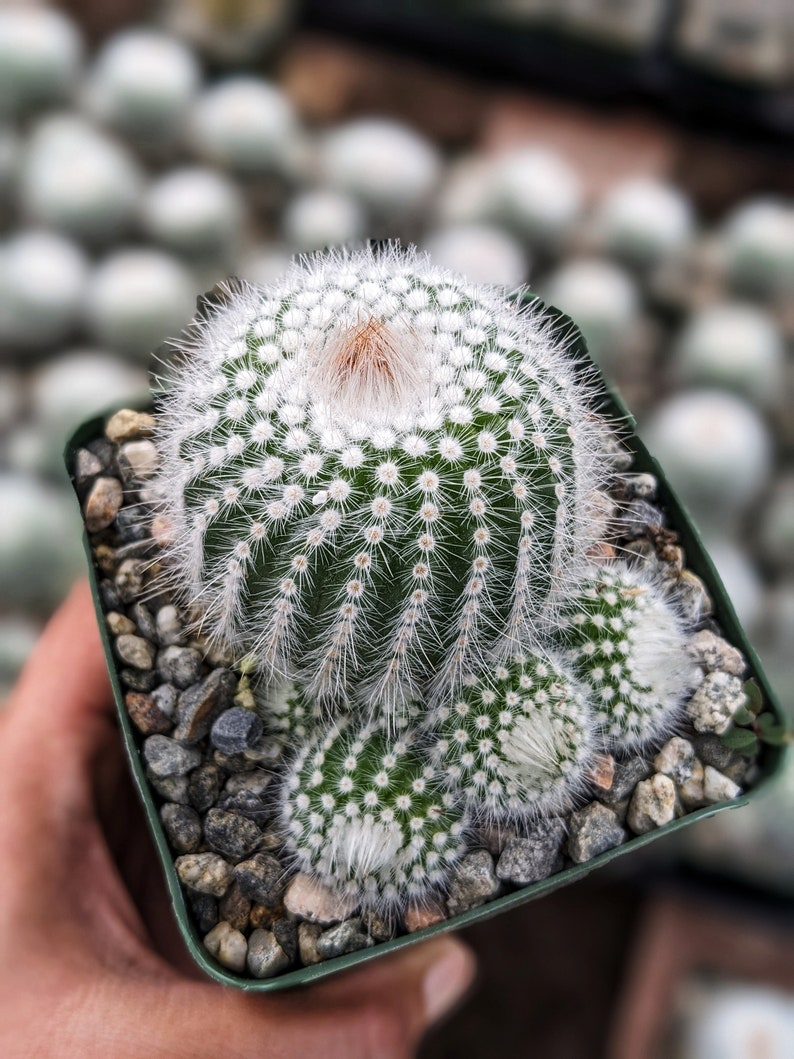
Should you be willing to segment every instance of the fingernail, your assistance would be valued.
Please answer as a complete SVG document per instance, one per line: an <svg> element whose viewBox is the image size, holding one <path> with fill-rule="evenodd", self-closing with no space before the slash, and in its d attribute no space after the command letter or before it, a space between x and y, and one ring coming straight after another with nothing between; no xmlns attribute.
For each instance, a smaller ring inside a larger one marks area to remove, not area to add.
<svg viewBox="0 0 794 1059"><path fill-rule="evenodd" d="M443 1016L464 994L473 980L475 967L470 951L462 946L456 945L455 949L435 963L428 972L424 980L424 995L426 1016L429 1022L434 1022Z"/></svg>

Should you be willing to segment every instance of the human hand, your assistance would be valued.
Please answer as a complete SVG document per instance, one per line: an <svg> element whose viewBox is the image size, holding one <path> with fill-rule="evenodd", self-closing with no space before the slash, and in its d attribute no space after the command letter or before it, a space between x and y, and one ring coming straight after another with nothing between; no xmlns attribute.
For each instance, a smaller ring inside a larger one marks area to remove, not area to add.
<svg viewBox="0 0 794 1059"><path fill-rule="evenodd" d="M475 965L469 950L454 938L435 939L315 985L267 997L215 985L199 975L176 933L165 890L126 771L88 585L79 584L48 626L0 718L0 1053L7 1059L36 1056L127 1059L272 1056L335 1059L411 1057L424 1030L454 1004L471 983Z"/></svg>

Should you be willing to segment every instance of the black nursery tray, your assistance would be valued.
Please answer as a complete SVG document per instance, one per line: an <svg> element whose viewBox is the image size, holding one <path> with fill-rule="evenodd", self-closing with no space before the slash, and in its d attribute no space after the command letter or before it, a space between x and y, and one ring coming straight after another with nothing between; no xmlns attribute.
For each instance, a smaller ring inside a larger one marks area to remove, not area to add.
<svg viewBox="0 0 794 1059"><path fill-rule="evenodd" d="M781 748L764 745L758 762L761 775L750 790L731 800L691 812L651 832L633 838L583 864L573 865L547 878L497 898L483 905L411 934L400 936L375 946L263 980L244 977L222 968L208 953L193 922L173 862L173 855L161 823L157 796L148 784L140 751L142 738L132 725L125 707L124 695L101 602L98 577L87 532L83 537L87 557L91 587L127 757L158 853L174 912L186 946L203 971L218 982L251 991L269 991L305 984L420 941L437 934L466 927L516 907L584 877L593 871L662 837L715 814L746 805L780 771L785 751ZM713 601L714 614L727 640L741 651L747 662L747 676L757 682L766 708L785 724L782 711L738 620L721 581L688 514L668 484L663 471L634 432L635 422L618 397L604 388L604 409L623 425L621 440L634 456L633 470L654 474L659 482L658 501L685 551L687 567L702 579ZM65 455L70 473L77 449L102 436L106 415L89 420L76 431L67 444ZM565 330L577 333L570 321L554 310L545 310ZM573 341L579 344L583 365L590 362L580 338ZM131 404L139 410L151 410L151 402Z"/></svg>

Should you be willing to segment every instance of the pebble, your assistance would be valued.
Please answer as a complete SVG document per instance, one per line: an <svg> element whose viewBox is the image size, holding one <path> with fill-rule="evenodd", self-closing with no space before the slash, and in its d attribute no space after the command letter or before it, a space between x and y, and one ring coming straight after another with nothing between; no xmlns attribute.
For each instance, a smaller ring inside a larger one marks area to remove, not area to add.
<svg viewBox="0 0 794 1059"><path fill-rule="evenodd" d="M676 817L676 791L671 778L658 772L651 777L638 783L628 809L627 822L630 828L637 834L643 834L669 823Z"/></svg>
<svg viewBox="0 0 794 1059"><path fill-rule="evenodd" d="M353 897L341 894L308 875L299 872L293 876L284 893L284 908L290 913L308 921L325 925L333 924L350 916L356 908L356 903Z"/></svg>
<svg viewBox="0 0 794 1059"><path fill-rule="evenodd" d="M742 793L741 788L728 777L708 764L704 769L704 781L703 786L704 798L707 804L714 804L735 798Z"/></svg>
<svg viewBox="0 0 794 1059"><path fill-rule="evenodd" d="M739 752L727 747L717 735L710 733L695 735L693 742L698 757L704 765L710 765L719 770L723 771L742 757Z"/></svg>
<svg viewBox="0 0 794 1059"><path fill-rule="evenodd" d="M101 475L105 467L97 455L86 448L79 448L75 454L72 469L76 485L79 490L84 490L86 486L90 485L97 476Z"/></svg>
<svg viewBox="0 0 794 1059"><path fill-rule="evenodd" d="M108 439L104 437L99 437L87 443L86 448L100 461L103 471L109 471L114 465L115 451L114 447Z"/></svg>
<svg viewBox="0 0 794 1059"><path fill-rule="evenodd" d="M114 583L121 600L126 603L131 603L141 594L143 587L144 564L139 559L133 558L126 558L120 563L114 579Z"/></svg>
<svg viewBox="0 0 794 1059"><path fill-rule="evenodd" d="M229 923L221 920L208 932L203 940L204 948L225 967L237 973L242 973L246 967L248 948L246 938L239 930L235 930Z"/></svg>
<svg viewBox="0 0 794 1059"><path fill-rule="evenodd" d="M153 645L143 637L127 634L122 634L115 639L114 647L117 657L123 662L136 669L151 670L154 666L156 651Z"/></svg>
<svg viewBox="0 0 794 1059"><path fill-rule="evenodd" d="M709 732L719 735L724 733L730 726L734 715L747 701L740 678L722 671L708 673L687 704L687 713L696 731L702 733Z"/></svg>
<svg viewBox="0 0 794 1059"><path fill-rule="evenodd" d="M628 497L650 501L655 501L659 485L657 479L653 474L643 472L623 473L619 480Z"/></svg>
<svg viewBox="0 0 794 1059"><path fill-rule="evenodd" d="M285 873L281 863L273 854L266 852L259 852L252 857L235 865L234 871L235 879L242 893L253 902L271 907L280 904L285 890Z"/></svg>
<svg viewBox="0 0 794 1059"><path fill-rule="evenodd" d="M569 834L567 848L569 857L576 863L585 863L596 856L620 845L628 838L627 833L621 825L615 812L599 802L592 802L581 809L571 814L569 821Z"/></svg>
<svg viewBox="0 0 794 1059"><path fill-rule="evenodd" d="M480 849L465 854L455 866L451 876L446 904L450 915L455 915L480 906L500 892L502 885L494 870L493 856L486 850Z"/></svg>
<svg viewBox="0 0 794 1059"><path fill-rule="evenodd" d="M695 757L691 775L685 780L676 786L679 800L684 808L691 811L702 807L706 804L704 796L704 765Z"/></svg>
<svg viewBox="0 0 794 1059"><path fill-rule="evenodd" d="M151 694L137 691L128 691L125 695L125 705L130 718L140 732L146 736L154 734L166 734L171 730L172 724L171 718L161 710Z"/></svg>
<svg viewBox="0 0 794 1059"><path fill-rule="evenodd" d="M219 898L223 895L232 883L234 878L232 868L221 856L211 852L185 854L176 858L175 865L180 881L189 888Z"/></svg>
<svg viewBox="0 0 794 1059"><path fill-rule="evenodd" d="M223 711L215 720L210 731L210 741L215 748L227 754L240 753L256 745L262 735L263 729L262 722L255 713L240 707L233 707Z"/></svg>
<svg viewBox="0 0 794 1059"><path fill-rule="evenodd" d="M676 785L680 785L691 777L695 766L696 758L695 749L691 742L681 737L673 737L662 747L653 760L654 769L658 772L670 777Z"/></svg>
<svg viewBox="0 0 794 1059"><path fill-rule="evenodd" d="M146 772L148 781L154 789L164 800L180 804L188 804L188 781L187 776L180 776L158 777L148 768Z"/></svg>
<svg viewBox="0 0 794 1059"><path fill-rule="evenodd" d="M566 834L565 823L560 818L552 818L536 825L529 836L513 836L507 840L496 867L496 875L502 880L520 886L539 881L562 869L563 863L563 848Z"/></svg>
<svg viewBox="0 0 794 1059"><path fill-rule="evenodd" d="M144 670L128 668L122 668L119 674L121 681L129 690L144 693L148 693L152 691L157 683L157 676L155 672L151 670Z"/></svg>
<svg viewBox="0 0 794 1059"><path fill-rule="evenodd" d="M207 844L213 849L234 861L240 861L253 851L258 845L261 838L261 831L255 823L245 816L219 809L213 808L208 811L204 819L204 833Z"/></svg>
<svg viewBox="0 0 794 1059"><path fill-rule="evenodd" d="M170 843L174 849L181 853L189 853L197 851L200 845L202 837L202 828L201 821L197 813L188 805L176 803L165 803L160 810L160 814L163 825Z"/></svg>
<svg viewBox="0 0 794 1059"><path fill-rule="evenodd" d="M298 925L298 952L301 962L305 966L310 966L321 962L323 958L317 948L317 942L324 928L319 923L301 922Z"/></svg>
<svg viewBox="0 0 794 1059"><path fill-rule="evenodd" d="M118 444L153 435L155 427L155 421L153 415L129 409L121 409L112 415L108 420L105 427L105 435L110 442Z"/></svg>
<svg viewBox="0 0 794 1059"><path fill-rule="evenodd" d="M122 507L117 514L115 521L115 526L123 542L127 543L142 542L149 536L146 517L137 507Z"/></svg>
<svg viewBox="0 0 794 1059"><path fill-rule="evenodd" d="M159 458L155 445L149 440L138 440L125 443L119 449L118 456L119 470L126 484L133 485L149 478L154 474L158 466Z"/></svg>
<svg viewBox="0 0 794 1059"><path fill-rule="evenodd" d="M289 958L291 963L295 961L298 949L297 924L294 920L286 916L282 910L282 915L273 921L271 928L282 948Z"/></svg>
<svg viewBox="0 0 794 1059"><path fill-rule="evenodd" d="M431 898L426 898L421 905L409 905L403 916L403 924L407 933L414 933L446 920L448 916L447 910L438 900Z"/></svg>
<svg viewBox="0 0 794 1059"><path fill-rule="evenodd" d="M688 646L688 651L696 663L700 665L708 672L721 671L740 678L744 676L746 669L746 662L741 652L711 630L703 629L691 636Z"/></svg>
<svg viewBox="0 0 794 1059"><path fill-rule="evenodd" d="M598 797L600 801L611 808L631 795L638 782L648 777L653 770L651 765L646 759L637 756L631 758L624 762L616 762L611 789L599 791Z"/></svg>
<svg viewBox="0 0 794 1059"><path fill-rule="evenodd" d="M371 947L375 944L374 940L363 927L361 919L352 917L324 931L317 940L316 945L318 953L323 959L327 959L354 952Z"/></svg>
<svg viewBox="0 0 794 1059"><path fill-rule="evenodd" d="M586 773L587 778L593 786L601 790L608 791L613 787L616 763L613 755L603 753L593 755L591 766Z"/></svg>
<svg viewBox="0 0 794 1059"><path fill-rule="evenodd" d="M217 749L213 751L213 759L218 766L230 773L239 773L249 771L256 768L257 762L251 758L244 754L228 755Z"/></svg>
<svg viewBox="0 0 794 1059"><path fill-rule="evenodd" d="M191 772L189 778L188 792L191 804L199 813L204 813L216 803L223 781L223 772L216 764L209 762L204 762Z"/></svg>
<svg viewBox="0 0 794 1059"><path fill-rule="evenodd" d="M262 979L271 977L286 969L290 964L290 958L284 951L274 933L262 928L257 928L252 933L248 941L247 958L247 966L249 971L255 978Z"/></svg>
<svg viewBox="0 0 794 1059"><path fill-rule="evenodd" d="M389 922L376 912L370 909L362 913L360 917L363 927L367 934L377 942L382 942L390 939L394 937L395 931L393 927Z"/></svg>
<svg viewBox="0 0 794 1059"><path fill-rule="evenodd" d="M145 638L151 642L156 641L156 630L153 616L148 606L144 603L139 601L130 608L131 617L135 622L139 631Z"/></svg>
<svg viewBox="0 0 794 1059"><path fill-rule="evenodd" d="M177 724L174 733L174 737L189 743L195 743L204 737L220 711L225 709L231 703L236 685L236 677L228 670L214 669L205 678L185 689L179 697L176 710ZM160 652L160 657L168 651L189 651L194 649L177 647L169 647ZM199 659L201 654L195 652Z"/></svg>
<svg viewBox="0 0 794 1059"><path fill-rule="evenodd" d="M713 603L704 583L699 577L690 570L684 569L676 582L676 598L682 612L682 617L694 626L713 613Z"/></svg>
<svg viewBox="0 0 794 1059"><path fill-rule="evenodd" d="M121 484L116 478L108 477L101 477L96 479L89 491L83 506L84 519L87 530L92 533L98 532L110 526L114 520L122 504L123 498L123 492Z"/></svg>
<svg viewBox="0 0 794 1059"><path fill-rule="evenodd" d="M172 685L166 683L159 685L153 689L151 696L157 707L162 713L172 719L175 712L178 695L177 689Z"/></svg>
<svg viewBox="0 0 794 1059"><path fill-rule="evenodd" d="M146 738L143 743L143 756L150 770L156 775L160 777L184 775L197 766L201 761L201 752L195 748L182 746L167 736L160 734L155 734Z"/></svg>
<svg viewBox="0 0 794 1059"><path fill-rule="evenodd" d="M188 903L198 930L201 934L205 934L217 924L219 916L217 900L210 895L188 890L186 895Z"/></svg>
<svg viewBox="0 0 794 1059"><path fill-rule="evenodd" d="M155 617L156 632L159 643L165 646L173 645L182 646L187 642L187 634L183 626L178 609L172 605L166 605L159 609Z"/></svg>
<svg viewBox="0 0 794 1059"><path fill-rule="evenodd" d="M236 929L243 931L248 929L252 901L243 895L237 883L234 882L219 901L219 917L228 922Z"/></svg>
<svg viewBox="0 0 794 1059"><path fill-rule="evenodd" d="M159 651L157 658L157 667L162 680L175 685L179 688L185 689L196 683L199 679L202 659L201 653L193 647L167 646Z"/></svg>
<svg viewBox="0 0 794 1059"><path fill-rule="evenodd" d="M115 611L111 611L105 614L106 623L112 635L116 636L121 635L131 635L136 633L136 627L134 622L125 615Z"/></svg>
<svg viewBox="0 0 794 1059"><path fill-rule="evenodd" d="M620 516L616 521L616 528L620 536L630 539L644 536L649 528L658 529L664 525L664 516L660 509L643 499L634 499L623 508Z"/></svg>
<svg viewBox="0 0 794 1059"><path fill-rule="evenodd" d="M282 903L273 907L256 903L252 903L249 919L252 928L261 927L268 929L273 929L276 922L287 914Z"/></svg>

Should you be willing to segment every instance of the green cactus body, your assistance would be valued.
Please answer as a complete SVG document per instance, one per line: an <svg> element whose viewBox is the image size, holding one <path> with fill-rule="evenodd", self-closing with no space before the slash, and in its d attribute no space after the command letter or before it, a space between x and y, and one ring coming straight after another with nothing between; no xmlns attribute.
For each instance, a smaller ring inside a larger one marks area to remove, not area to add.
<svg viewBox="0 0 794 1059"><path fill-rule="evenodd" d="M297 866L334 888L352 896L362 905L391 913L445 883L449 869L463 853L466 818L456 797L443 788L434 769L413 747L410 735L392 738L376 724L356 728L343 722L305 742L292 763L282 787L282 817L287 846Z"/></svg>
<svg viewBox="0 0 794 1059"><path fill-rule="evenodd" d="M587 497L608 480L610 470L599 454L604 426L560 336L530 310L518 310L490 288L478 288L416 256L390 249L380 256L367 251L307 259L293 267L283 284L264 290L244 286L230 294L229 304L199 323L161 417L164 507L176 530L168 562L176 589L201 615L201 632L243 653L254 652L265 675L295 675L322 703L382 704L387 710L418 697L436 701L492 655L535 641L576 582L593 538Z"/></svg>
<svg viewBox="0 0 794 1059"><path fill-rule="evenodd" d="M686 627L669 596L646 571L622 562L595 568L569 605L562 635L568 646L569 658L590 699L601 734L610 746L629 749L660 739L675 726L684 699L693 686L694 667L686 651Z"/></svg>
<svg viewBox="0 0 794 1059"><path fill-rule="evenodd" d="M577 684L560 664L545 654L525 653L489 667L479 678L470 677L452 702L437 709L432 723L436 738L430 756L451 789L462 791L467 807L495 822L524 821L564 810L582 787L586 769L594 749L592 717Z"/></svg>

